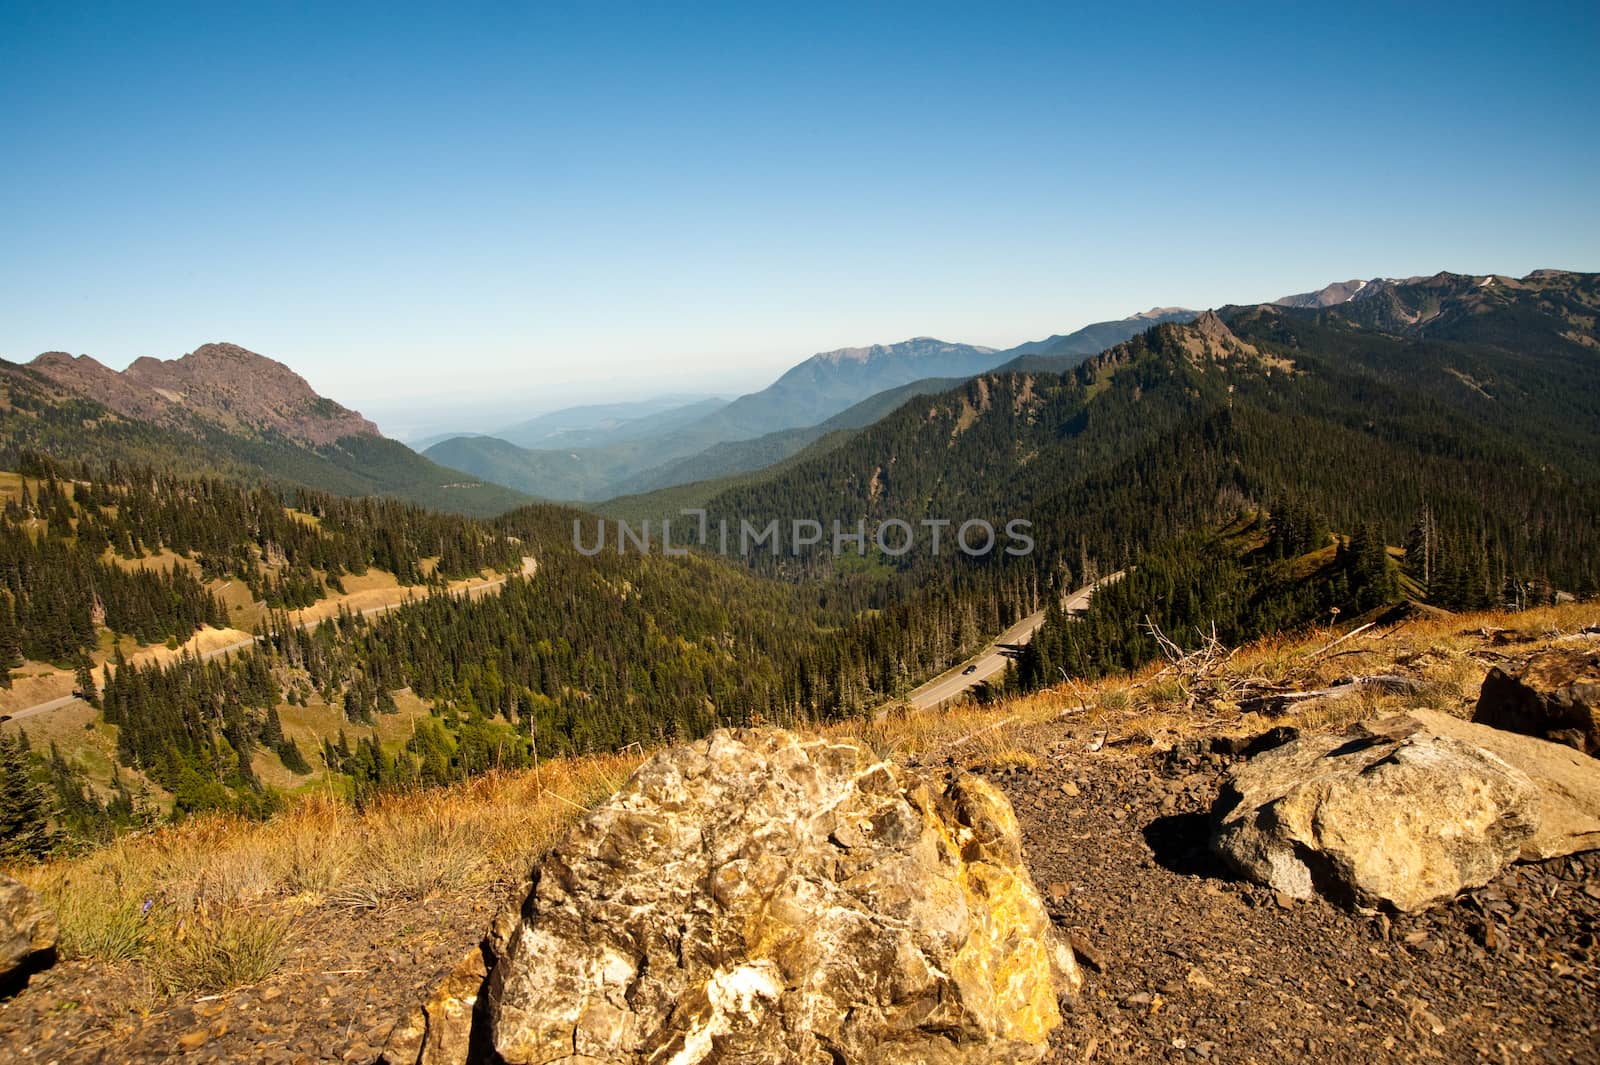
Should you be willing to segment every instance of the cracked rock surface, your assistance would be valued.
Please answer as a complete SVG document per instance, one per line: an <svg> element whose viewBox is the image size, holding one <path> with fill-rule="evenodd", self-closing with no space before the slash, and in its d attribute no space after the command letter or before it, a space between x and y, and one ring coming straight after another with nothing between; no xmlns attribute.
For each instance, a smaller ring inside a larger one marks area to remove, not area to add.
<svg viewBox="0 0 1600 1065"><path fill-rule="evenodd" d="M782 730L724 731L652 758L614 798L578 825L543 865L521 920L489 978L485 1011L494 1050L508 1063L655 1062L685 1065L702 1061L853 1063L1023 1062L1040 1060L1061 1020L1056 997L1082 983L1072 953L1056 933L1023 861L1018 825L1008 801L987 781L963 775L944 787L846 743L803 739Z"/></svg>

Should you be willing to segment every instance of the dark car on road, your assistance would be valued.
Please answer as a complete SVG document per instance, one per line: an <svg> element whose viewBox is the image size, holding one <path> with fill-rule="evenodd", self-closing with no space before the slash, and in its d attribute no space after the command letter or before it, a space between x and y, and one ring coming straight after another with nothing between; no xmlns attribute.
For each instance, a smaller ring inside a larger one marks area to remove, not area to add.
<svg viewBox="0 0 1600 1065"><path fill-rule="evenodd" d="M976 671L978 667L975 663L966 667L962 672L963 676L972 674Z"/></svg>

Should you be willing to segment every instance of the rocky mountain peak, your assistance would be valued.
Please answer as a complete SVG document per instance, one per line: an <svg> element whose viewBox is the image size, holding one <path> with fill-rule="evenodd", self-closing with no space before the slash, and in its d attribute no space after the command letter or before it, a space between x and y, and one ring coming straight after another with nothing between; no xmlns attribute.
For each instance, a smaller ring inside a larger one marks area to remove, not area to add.
<svg viewBox="0 0 1600 1065"><path fill-rule="evenodd" d="M898 343L846 348L816 354L808 361L835 364L850 362L866 362L888 358L919 358L956 353L992 353L995 349L980 346L954 343L927 336L919 336Z"/></svg>
<svg viewBox="0 0 1600 1065"><path fill-rule="evenodd" d="M284 364L230 343L209 343L173 361L143 356L119 374L90 357L51 352L39 356L30 365L59 385L126 416L169 424L197 418L233 432L275 432L304 445L323 446L350 435L380 435L377 426L357 413L317 394L303 378Z"/></svg>
<svg viewBox="0 0 1600 1065"><path fill-rule="evenodd" d="M1365 280L1353 279L1348 281L1336 282L1315 291L1286 296L1273 301L1273 305L1304 308L1325 308L1372 296L1389 283L1382 279Z"/></svg>
<svg viewBox="0 0 1600 1065"><path fill-rule="evenodd" d="M1214 311L1208 309L1200 314L1192 324L1191 328L1202 336L1211 339L1222 341L1236 341L1234 335L1227 325Z"/></svg>

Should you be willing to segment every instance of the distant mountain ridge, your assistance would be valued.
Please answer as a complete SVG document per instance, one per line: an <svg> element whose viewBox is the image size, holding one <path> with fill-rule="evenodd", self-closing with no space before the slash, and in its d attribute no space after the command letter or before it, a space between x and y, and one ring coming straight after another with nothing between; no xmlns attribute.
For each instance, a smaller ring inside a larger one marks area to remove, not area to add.
<svg viewBox="0 0 1600 1065"><path fill-rule="evenodd" d="M999 361L1000 352L993 348L945 341L926 336L895 343L852 347L814 354L784 373L766 389L740 397L713 416L727 440L746 439L779 430L814 425L879 392L928 377L964 377L985 371Z"/></svg>
<svg viewBox="0 0 1600 1065"><path fill-rule="evenodd" d="M1273 302L1274 305L1298 308L1323 308L1347 302L1365 293L1370 295L1373 289L1369 287L1384 284L1383 279L1375 279L1371 281L1356 279L1348 281L1332 283L1318 290L1279 298Z"/></svg>
<svg viewBox="0 0 1600 1065"><path fill-rule="evenodd" d="M524 448L592 447L640 437L696 420L726 405L729 400L707 395L666 395L638 401L583 405L543 413L513 425L485 434L448 434L473 436L489 435ZM449 438L441 435L434 442Z"/></svg>
<svg viewBox="0 0 1600 1065"><path fill-rule="evenodd" d="M1529 294L1538 293L1544 302L1572 303L1581 308L1586 298L1591 298L1595 275L1556 269L1538 269L1521 278L1498 274L1466 275L1442 271L1433 275L1336 282L1315 291L1282 297L1271 303L1275 306L1303 309L1334 309L1366 326L1401 333L1415 333L1443 323L1458 323L1465 317L1503 307Z"/></svg>
<svg viewBox="0 0 1600 1065"><path fill-rule="evenodd" d="M1193 320L1201 312L1181 307L1156 307L1120 320L1093 323L1069 334L1052 336L1039 341L1025 343L1004 351L1002 355L1014 358L1031 355L1060 356L1092 356L1153 326L1170 322L1185 322Z"/></svg>
<svg viewBox="0 0 1600 1065"><path fill-rule="evenodd" d="M1465 275L1446 272L1401 280L1382 279L1368 284L1355 298L1327 308L1326 312L1358 326L1399 336L1446 340L1470 340L1524 348L1531 342L1547 347L1557 338L1595 349L1594 322L1600 291L1597 275L1549 269L1535 271L1520 279L1502 275Z"/></svg>
<svg viewBox="0 0 1600 1065"><path fill-rule="evenodd" d="M658 433L635 435L598 448L516 448L504 438L459 438L435 443L425 452L430 458L550 500L593 501L742 473L784 460L835 431L860 429L914 396L999 369L1035 369L1040 360L1058 372L1158 324L1193 320L1199 312L1177 307L1158 307L1120 320L1090 324L1074 332L1004 350L919 336L899 343L844 348L813 354L788 370L766 389L740 397L701 418Z"/></svg>
<svg viewBox="0 0 1600 1065"><path fill-rule="evenodd" d="M623 492L659 486L656 479L640 476L653 469L687 470L684 461L714 448L812 427L882 391L928 377L968 377L992 366L1000 354L993 349L921 337L898 343L816 353L793 367L766 389L739 397L684 423L671 424L678 411L656 413L656 432L634 434L627 424L604 446L523 448L499 437L454 438L429 446L426 456L495 482L551 500L600 500ZM775 461L805 445L801 442L740 448L710 464L720 473Z"/></svg>
<svg viewBox="0 0 1600 1065"><path fill-rule="evenodd" d="M120 373L87 356L52 351L39 356L28 365L68 389L128 417L168 425L196 417L229 431L275 432L297 443L314 447L332 444L345 436L381 436L376 425L359 414L317 394L301 376L282 363L229 343L210 343L172 361L141 357Z"/></svg>

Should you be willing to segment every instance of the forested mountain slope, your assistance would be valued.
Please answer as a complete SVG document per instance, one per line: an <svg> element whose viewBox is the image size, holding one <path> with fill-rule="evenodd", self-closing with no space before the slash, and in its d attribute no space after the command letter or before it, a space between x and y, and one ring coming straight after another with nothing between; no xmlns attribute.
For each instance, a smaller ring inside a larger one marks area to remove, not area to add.
<svg viewBox="0 0 1600 1065"><path fill-rule="evenodd" d="M614 555L585 558L571 546L573 512L531 507L489 524L382 500L349 500L305 490L286 495L216 479L190 480L123 465L101 471L29 454L20 475L0 475L6 501L0 520L0 675L13 736L27 730L45 745L61 804L81 833L95 836L169 806L179 812L219 806L254 814L272 808L281 792L328 775L364 789L436 782L567 751L598 750L827 709L804 665L849 616L794 587L760 580L722 562ZM430 591L381 612L343 609L306 624L295 611L357 586ZM42 713L31 713L40 676L66 670L93 711L52 698ZM168 653L202 629L228 635L217 651ZM454 578L503 575L486 594L442 594Z"/></svg>
<svg viewBox="0 0 1600 1065"><path fill-rule="evenodd" d="M988 374L947 393L910 404L833 451L717 497L712 511L728 515L798 514L823 520L1029 517L1044 555L1078 569L1090 557L1107 569L1173 533L1286 498L1313 505L1338 529L1372 523L1398 544L1425 505L1451 540L1480 544L1505 572L1530 567L1563 586L1594 587L1597 579L1593 517L1600 450L1600 355L1593 346L1594 321L1567 307L1593 297L1593 275L1562 275L1559 285L1520 287L1511 298L1469 312L1447 301L1439 319L1453 324L1450 340L1389 334L1351 321L1337 310L1307 311L1265 307L1230 308L1187 325L1163 325L1065 374ZM1401 287L1396 299L1418 299L1422 294Z"/></svg>
<svg viewBox="0 0 1600 1065"><path fill-rule="evenodd" d="M1447 299L1436 319L1458 323L1450 341L1366 329L1335 311L1255 307L1226 309L1186 325L1163 325L1065 374L987 374L945 394L914 402L835 449L729 489L709 502L711 524L799 517L869 529L868 563L833 556L827 543L804 549L799 559L757 553L744 561L759 571L790 576L831 574L858 587L871 574L898 623L915 627L917 598L960 585L989 611L1017 616L1103 574L1140 564L1167 574L1159 587L1134 580L1119 599L1122 627L1146 615L1205 621L1194 612L1164 608L1196 573L1228 574L1205 531L1250 524L1275 537L1283 515L1305 514L1292 525L1344 533L1347 555L1328 559L1313 590L1282 588L1269 565L1248 564L1235 581L1209 583L1209 619L1234 625L1239 634L1306 623L1333 607L1358 611L1374 586L1386 599L1402 588L1373 544L1408 545L1401 566L1414 593L1449 608L1547 600L1559 591L1584 595L1600 590L1600 362L1578 312L1595 279L1561 274L1553 287L1529 285L1466 315ZM1025 558L953 556L948 538L958 524L976 517L1000 527L1013 518L1029 519L1037 548ZM869 547L872 528L889 518L948 521L944 555L930 559L927 529L913 552L894 560ZM1333 540L1299 539L1295 552L1333 551ZM1006 598L1017 587L1036 600ZM1142 588L1145 601L1122 601Z"/></svg>

